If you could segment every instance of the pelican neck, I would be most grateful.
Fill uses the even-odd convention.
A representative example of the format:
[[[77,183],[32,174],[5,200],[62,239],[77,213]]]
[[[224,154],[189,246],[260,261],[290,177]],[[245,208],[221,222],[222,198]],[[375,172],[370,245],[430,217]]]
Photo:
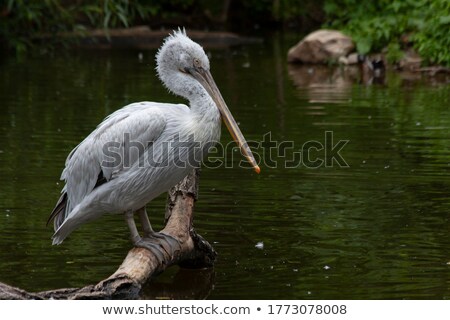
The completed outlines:
[[[199,121],[215,121],[220,120],[220,113],[218,108],[215,103],[212,99],[209,94],[205,91],[201,93],[192,97],[190,97],[189,102],[193,117]]]

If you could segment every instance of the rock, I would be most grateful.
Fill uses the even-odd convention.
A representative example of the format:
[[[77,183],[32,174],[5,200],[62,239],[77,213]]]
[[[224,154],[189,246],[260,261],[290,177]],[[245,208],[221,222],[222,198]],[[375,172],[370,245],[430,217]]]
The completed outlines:
[[[338,62],[339,64],[348,65],[349,65],[349,62],[347,57],[341,56],[343,57],[339,57]]]
[[[338,61],[340,64],[349,65],[355,65],[359,63],[360,62],[358,57],[358,53],[352,53],[346,57],[344,56],[339,57]]]
[[[329,62],[331,60],[337,60],[341,57],[344,57],[354,50],[355,46],[351,38],[336,30],[319,30],[310,34],[288,51],[288,62],[295,62],[315,64],[321,64]]]
[[[399,62],[398,65],[401,69],[406,70],[415,70],[419,69],[422,63],[422,59],[419,54],[414,51],[415,50],[409,49],[411,50],[406,51],[403,57]]]

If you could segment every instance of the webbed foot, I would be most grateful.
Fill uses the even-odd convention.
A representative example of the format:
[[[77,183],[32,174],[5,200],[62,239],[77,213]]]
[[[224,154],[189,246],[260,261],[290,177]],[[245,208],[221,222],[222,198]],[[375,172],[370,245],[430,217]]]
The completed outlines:
[[[144,248],[150,251],[156,255],[159,261],[164,261],[164,255],[163,251],[164,249],[161,244],[159,240],[156,240],[156,238],[151,238],[143,237],[145,238],[140,238],[134,241],[133,242],[134,246],[137,247]]]
[[[170,235],[160,232],[147,232],[144,234],[144,238],[147,239],[154,239],[164,243],[167,244],[168,247],[175,248],[179,246],[179,241]]]

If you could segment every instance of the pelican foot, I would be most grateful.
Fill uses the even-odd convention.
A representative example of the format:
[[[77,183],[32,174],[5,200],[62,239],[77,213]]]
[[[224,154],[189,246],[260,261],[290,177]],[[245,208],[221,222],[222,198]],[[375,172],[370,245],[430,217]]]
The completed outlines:
[[[160,232],[150,232],[152,233],[147,233],[144,235],[144,239],[155,239],[164,241],[168,246],[170,248],[177,248],[179,245],[179,241],[170,235]]]
[[[159,261],[164,261],[164,255],[163,251],[164,249],[157,239],[155,242],[155,238],[141,238],[139,239],[133,243],[135,247],[145,248],[146,249],[150,251],[156,255]]]

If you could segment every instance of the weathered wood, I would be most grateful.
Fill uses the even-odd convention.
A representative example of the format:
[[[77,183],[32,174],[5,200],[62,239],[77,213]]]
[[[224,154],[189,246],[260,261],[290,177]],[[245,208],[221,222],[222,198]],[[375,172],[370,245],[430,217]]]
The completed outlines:
[[[193,227],[193,207],[198,194],[198,170],[193,170],[187,177],[169,191],[166,210],[166,226],[159,232],[166,237],[157,238],[150,240],[156,245],[155,249],[139,248],[131,248],[121,265],[111,276],[95,285],[91,285],[81,288],[75,288],[59,289],[35,293],[30,293],[15,287],[0,283],[0,299],[129,299],[138,298],[141,288],[151,277],[164,271],[167,267],[177,264],[184,267],[195,268],[211,267],[217,254],[209,243],[196,233]]]

